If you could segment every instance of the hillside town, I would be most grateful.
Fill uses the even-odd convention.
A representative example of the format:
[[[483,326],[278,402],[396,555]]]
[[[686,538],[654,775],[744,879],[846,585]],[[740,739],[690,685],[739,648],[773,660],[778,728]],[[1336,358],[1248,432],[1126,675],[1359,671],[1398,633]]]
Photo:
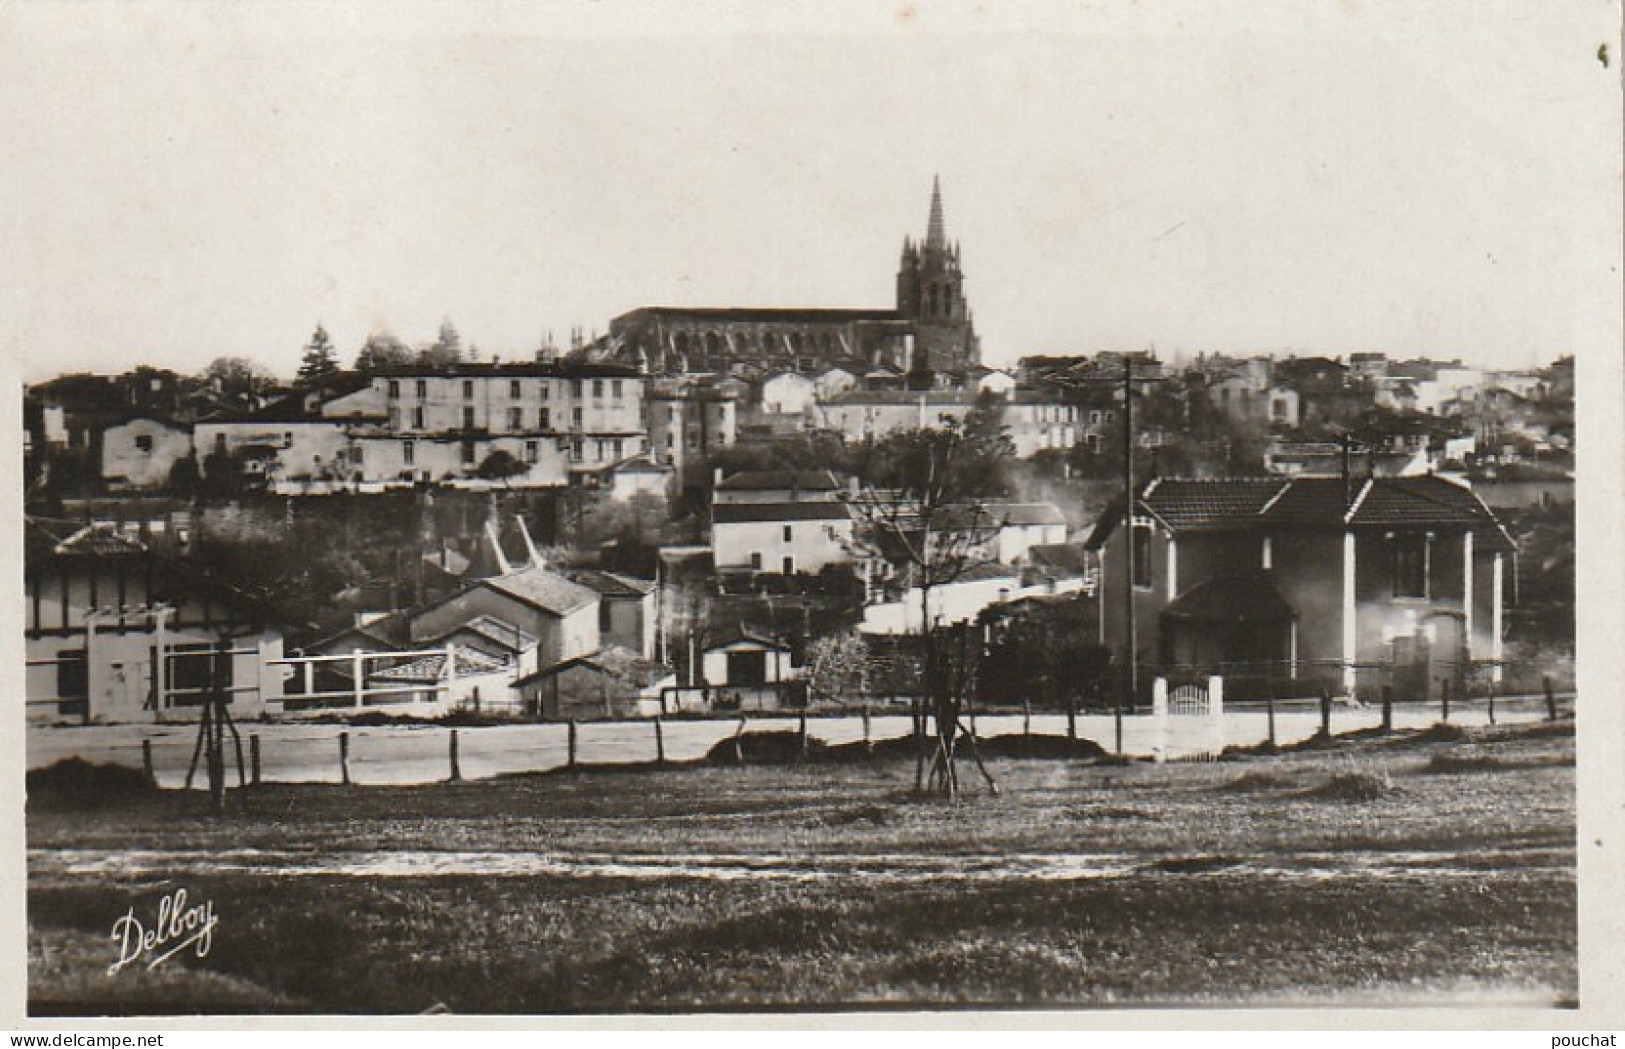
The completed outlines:
[[[892,307],[771,309],[642,307],[514,356],[468,347],[449,318],[432,341],[412,345],[384,331],[344,350],[317,324],[291,382],[244,358],[219,358],[192,375],[138,364],[117,374],[68,374],[27,386],[24,399],[27,702],[35,722],[187,721],[221,688],[240,718],[389,712],[541,720],[845,708],[903,701],[918,691],[923,635],[970,628],[982,656],[976,703],[1033,702],[1070,710],[1147,703],[1151,678],[1224,674],[1230,697],[1331,694],[1361,703],[1386,690],[1411,699],[1537,688],[1543,676],[1573,680],[1574,358],[1501,371],[1387,347],[1334,356],[1104,348],[1075,352],[998,347],[1002,367],[986,364],[936,185],[923,237],[903,239]]]

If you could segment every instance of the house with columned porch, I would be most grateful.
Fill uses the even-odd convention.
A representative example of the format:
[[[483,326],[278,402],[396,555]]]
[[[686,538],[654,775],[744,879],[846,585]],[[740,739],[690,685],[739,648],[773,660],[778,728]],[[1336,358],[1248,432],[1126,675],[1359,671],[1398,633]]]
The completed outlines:
[[[1100,519],[1086,544],[1099,558],[1100,641],[1121,661],[1130,637],[1130,607],[1136,658],[1142,668],[1306,684],[1368,699],[1389,686],[1397,698],[1435,698],[1447,688],[1458,692],[1472,674],[1499,681],[1507,584],[1514,544],[1496,515],[1465,485],[1433,475],[1414,477],[1319,477],[1150,480],[1138,489],[1126,527],[1122,499]]]

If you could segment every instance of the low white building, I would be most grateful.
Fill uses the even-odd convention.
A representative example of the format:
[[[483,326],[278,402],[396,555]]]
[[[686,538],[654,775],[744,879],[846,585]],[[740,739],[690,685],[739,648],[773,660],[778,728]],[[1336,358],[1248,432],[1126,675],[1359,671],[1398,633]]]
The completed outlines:
[[[29,719],[109,722],[194,721],[215,688],[226,691],[232,713],[240,719],[282,711],[282,672],[271,662],[282,657],[281,633],[263,623],[249,600],[226,586],[195,576],[172,559],[155,557],[144,543],[113,528],[31,520],[25,523],[25,697]]]
[[[1063,544],[1067,541],[1068,526],[1064,514],[1054,505],[1047,503],[999,503],[988,505],[987,510],[998,523],[996,554],[998,561],[1004,564],[1013,564],[1023,560],[1033,546]]]
[[[830,565],[852,563],[853,517],[842,497],[841,484],[827,471],[745,471],[722,480],[714,489],[712,512],[712,551],[717,572],[743,571],[778,574],[816,573]]]
[[[873,389],[849,393],[819,405],[816,412],[824,426],[852,441],[881,438],[903,430],[940,427],[948,422],[963,423],[985,395],[974,391],[944,390],[918,391]],[[999,413],[999,420],[1014,445],[1017,458],[1026,458],[1046,450],[1070,450],[1084,437],[1081,407],[1051,392],[1015,390],[1003,398],[994,398],[988,406]]]
[[[137,416],[104,428],[101,445],[101,477],[113,488],[152,488],[166,486],[176,463],[192,454],[192,434],[189,426],[150,416]]]
[[[765,377],[760,384],[760,408],[765,413],[783,415],[801,415],[816,401],[818,394],[818,385],[814,379],[792,371],[780,371]]]

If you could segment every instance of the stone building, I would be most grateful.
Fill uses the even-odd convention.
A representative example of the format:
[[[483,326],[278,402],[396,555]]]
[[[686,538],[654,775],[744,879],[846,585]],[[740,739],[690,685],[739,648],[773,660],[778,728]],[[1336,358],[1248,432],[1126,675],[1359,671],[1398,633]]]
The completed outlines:
[[[912,385],[963,384],[967,372],[980,363],[980,347],[964,291],[959,245],[947,238],[939,184],[934,184],[926,237],[921,241],[905,238],[895,282],[895,302],[893,308],[721,308],[641,307],[612,319],[608,336],[588,351],[592,359],[614,360],[659,374],[767,369],[782,369],[816,377],[838,362],[885,364],[909,375]]]

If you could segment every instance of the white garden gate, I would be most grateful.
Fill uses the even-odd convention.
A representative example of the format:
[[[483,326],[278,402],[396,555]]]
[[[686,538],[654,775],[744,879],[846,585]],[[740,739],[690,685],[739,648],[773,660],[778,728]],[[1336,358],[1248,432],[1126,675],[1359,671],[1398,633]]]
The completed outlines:
[[[1167,678],[1157,677],[1153,687],[1153,714],[1157,724],[1156,761],[1216,761],[1225,747],[1223,709],[1223,682],[1220,676],[1209,676],[1205,685],[1193,683],[1181,684],[1170,690]]]

